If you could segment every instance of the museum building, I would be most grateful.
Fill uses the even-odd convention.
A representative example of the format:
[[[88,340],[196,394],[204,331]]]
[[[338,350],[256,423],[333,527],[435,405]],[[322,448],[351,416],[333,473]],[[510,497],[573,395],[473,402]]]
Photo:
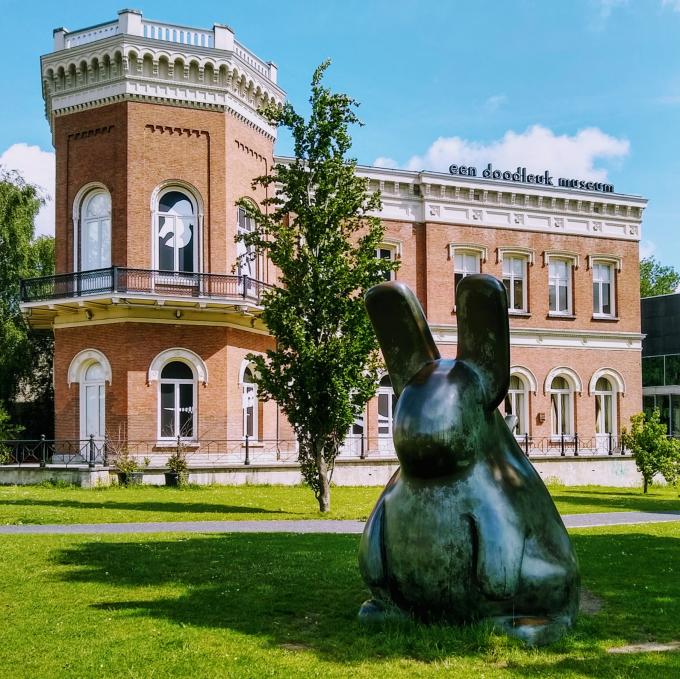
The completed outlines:
[[[294,435],[274,403],[258,400],[256,380],[246,356],[274,345],[260,318],[262,291],[277,280],[267,261],[242,262],[235,235],[253,227],[235,203],[238,198],[265,199],[264,189],[252,190],[251,179],[270,170],[277,133],[257,112],[262,104],[285,101],[274,63],[263,61],[238,42],[228,26],[198,29],[146,20],[138,11],[122,10],[116,20],[78,31],[54,30],[54,51],[41,58],[43,95],[56,153],[56,275],[22,282],[22,308],[31,327],[53,330],[56,438],[63,441],[129,441],[141,452],[162,456],[180,440],[198,461],[240,459],[245,447],[252,460],[291,460],[295,452]],[[517,415],[516,435],[528,454],[610,454],[618,450],[618,433],[642,404],[639,287],[639,239],[645,199],[613,192],[613,186],[571,181],[529,181],[524,167],[490,176],[453,165],[449,173],[417,172],[361,166],[357,170],[382,197],[386,237],[376,256],[401,260],[396,277],[416,290],[443,356],[456,356],[455,286],[467,274],[482,272],[497,276],[507,286],[511,329],[511,383],[503,409]],[[343,454],[368,458],[393,455],[391,432],[395,399],[387,376],[380,378],[377,394],[354,424]]]

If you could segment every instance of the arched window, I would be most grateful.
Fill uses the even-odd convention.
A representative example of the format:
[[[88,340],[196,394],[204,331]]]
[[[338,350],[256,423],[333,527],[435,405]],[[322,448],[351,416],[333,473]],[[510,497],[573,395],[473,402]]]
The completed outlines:
[[[85,271],[111,267],[111,203],[110,194],[103,188],[96,187],[85,191],[84,196],[76,197],[76,210],[74,210],[74,218],[77,236],[76,241],[79,245],[77,254],[78,270]]]
[[[610,450],[611,437],[616,434],[616,390],[608,378],[604,377],[599,377],[596,382],[594,391],[595,401],[595,426],[597,450]]]
[[[196,202],[188,192],[175,187],[163,190],[159,195],[155,218],[155,240],[156,268],[165,271],[169,271],[193,273],[199,271],[198,216]]]
[[[385,375],[379,382],[378,395],[378,434],[379,438],[388,440],[391,442],[393,430],[393,414],[397,399],[394,392],[389,375]]]
[[[105,437],[105,388],[106,382],[111,382],[111,367],[109,361],[103,353],[95,349],[85,349],[74,356],[68,370],[68,384],[79,383],[80,439],[86,441],[92,435],[96,441],[101,442]]]
[[[513,432],[516,436],[525,436],[528,432],[528,428],[529,414],[528,410],[529,392],[528,386],[523,377],[517,374],[511,374],[510,379],[508,392],[506,396],[504,405],[505,411],[505,415],[514,415],[518,418],[516,426]]]
[[[569,436],[573,434],[574,430],[574,389],[568,380],[563,375],[556,375],[552,380],[550,384],[551,404],[551,433],[554,437]]]
[[[160,374],[159,389],[159,439],[176,439],[178,436],[185,439],[193,439],[195,434],[196,379],[190,366],[181,361],[171,361],[163,367]]]
[[[247,437],[254,439],[258,439],[258,408],[257,387],[251,367],[247,366],[243,371],[242,384],[243,433],[244,438]]]
[[[81,430],[81,439],[88,439],[92,435],[96,441],[103,441],[105,436],[105,389],[106,375],[105,370],[99,362],[92,362],[85,368],[80,388]]]

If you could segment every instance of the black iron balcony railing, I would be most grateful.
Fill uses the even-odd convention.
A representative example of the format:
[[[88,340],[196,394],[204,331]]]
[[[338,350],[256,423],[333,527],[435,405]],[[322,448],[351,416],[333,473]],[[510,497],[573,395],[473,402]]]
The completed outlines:
[[[231,275],[154,270],[120,267],[107,268],[27,279],[21,281],[21,300],[26,303],[104,294],[121,295],[140,294],[174,297],[228,299],[241,299],[258,304],[263,291],[271,286],[263,282],[244,275]]]

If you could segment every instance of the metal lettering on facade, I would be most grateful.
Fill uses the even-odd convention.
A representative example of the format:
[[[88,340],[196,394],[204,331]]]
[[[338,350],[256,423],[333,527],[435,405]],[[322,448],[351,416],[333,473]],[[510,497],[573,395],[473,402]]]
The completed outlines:
[[[556,186],[567,188],[613,193],[615,187],[611,184],[587,180],[568,178],[561,178],[555,179],[547,169],[540,173],[528,173],[526,167],[517,167],[516,171],[503,171],[494,169],[490,162],[481,174],[482,178],[489,179],[511,181],[519,183],[534,184],[544,186]],[[471,166],[451,164],[449,168],[449,174],[470,177],[478,177],[477,168]]]

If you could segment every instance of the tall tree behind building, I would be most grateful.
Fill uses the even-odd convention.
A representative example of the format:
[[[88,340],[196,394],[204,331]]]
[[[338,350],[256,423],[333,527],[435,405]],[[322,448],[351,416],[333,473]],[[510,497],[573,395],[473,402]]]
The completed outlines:
[[[53,339],[51,333],[30,331],[23,319],[20,308],[20,279],[29,277],[54,274],[54,238],[44,237],[34,240],[34,220],[43,202],[38,188],[24,181],[18,173],[0,170],[0,400],[5,402],[15,422],[23,426],[25,435],[52,434],[52,373]]]
[[[321,83],[329,62],[325,62],[313,74],[308,121],[298,114],[290,104],[262,111],[271,123],[290,130],[294,143],[294,157],[289,163],[275,164],[270,174],[257,178],[254,182],[275,193],[258,207],[246,199],[238,202],[257,225],[252,232],[239,237],[250,250],[251,258],[264,253],[281,273],[278,286],[263,296],[263,319],[278,344],[265,356],[250,356],[256,366],[259,395],[277,402],[295,430],[299,446],[299,459],[303,476],[314,492],[322,512],[330,510],[330,485],[336,457],[354,419],[361,415],[368,399],[375,393],[379,360],[376,340],[363,306],[364,291],[383,280],[397,264],[375,256],[384,234],[380,220],[368,214],[381,208],[379,195],[368,193],[368,181],[355,175],[356,161],[347,157],[351,144],[348,126],[359,122],[355,112],[356,102],[345,94],[333,93]]]
[[[669,294],[675,292],[680,284],[680,273],[673,266],[664,266],[652,256],[640,260],[640,296],[644,298],[657,295]]]

